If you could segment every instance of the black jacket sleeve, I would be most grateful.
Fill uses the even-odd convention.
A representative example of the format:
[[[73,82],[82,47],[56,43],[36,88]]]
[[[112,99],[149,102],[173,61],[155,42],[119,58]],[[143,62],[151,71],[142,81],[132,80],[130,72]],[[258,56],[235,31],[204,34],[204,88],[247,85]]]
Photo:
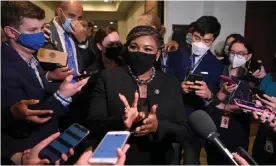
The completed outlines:
[[[102,138],[108,131],[115,130],[123,130],[125,129],[123,119],[121,116],[109,116],[107,105],[107,94],[105,81],[104,77],[104,73],[102,72],[99,76],[96,83],[95,87],[92,93],[92,98],[90,102],[88,117],[87,122],[87,126],[89,129],[91,133],[93,133],[92,137],[94,137],[92,139],[98,140]]]
[[[157,131],[154,135],[156,139],[156,141],[162,141],[177,142],[181,142],[186,139],[191,135],[191,130],[188,125],[186,116],[185,114],[183,102],[181,93],[180,92],[180,88],[171,88],[171,95],[169,101],[168,99],[168,103],[170,103],[171,107],[171,109],[166,111],[170,111],[170,116],[168,117],[160,117],[158,120],[158,127]],[[169,87],[180,87],[180,86],[177,80],[175,79]]]

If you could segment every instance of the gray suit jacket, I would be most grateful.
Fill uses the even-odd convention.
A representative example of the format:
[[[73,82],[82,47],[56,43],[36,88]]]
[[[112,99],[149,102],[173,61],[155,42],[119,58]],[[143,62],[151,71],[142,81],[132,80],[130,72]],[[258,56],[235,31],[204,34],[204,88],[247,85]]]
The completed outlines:
[[[78,47],[78,43],[77,40],[74,39],[76,50],[78,66],[79,73],[82,73],[92,62],[92,55],[89,55],[89,51],[88,48],[84,49]],[[49,42],[44,45],[43,48],[52,49],[50,50],[64,51],[61,43],[59,35],[53,21],[51,21],[50,24],[51,37],[53,42]],[[61,83],[61,81],[53,81],[54,84],[57,84],[57,88]],[[45,68],[44,70],[45,74],[48,72]]]

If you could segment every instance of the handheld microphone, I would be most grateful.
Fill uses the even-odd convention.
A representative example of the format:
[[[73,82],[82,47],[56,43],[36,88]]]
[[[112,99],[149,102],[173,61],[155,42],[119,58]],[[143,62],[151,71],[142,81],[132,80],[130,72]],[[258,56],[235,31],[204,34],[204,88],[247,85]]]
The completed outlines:
[[[238,165],[238,164],[234,159],[232,154],[219,139],[219,135],[220,134],[216,133],[217,129],[213,121],[209,115],[204,111],[200,110],[198,110],[191,113],[191,115],[189,117],[189,122],[191,127],[199,136],[205,140],[207,140],[213,144],[218,148],[220,152],[222,152],[227,159],[231,162],[231,164],[239,166]]]

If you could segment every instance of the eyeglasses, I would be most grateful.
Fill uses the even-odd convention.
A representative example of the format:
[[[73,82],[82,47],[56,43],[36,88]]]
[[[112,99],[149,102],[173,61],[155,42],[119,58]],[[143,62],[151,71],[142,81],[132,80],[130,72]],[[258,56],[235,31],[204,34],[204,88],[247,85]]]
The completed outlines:
[[[229,55],[237,56],[240,60],[241,59],[246,55],[248,54],[244,52],[240,52],[230,51]]]

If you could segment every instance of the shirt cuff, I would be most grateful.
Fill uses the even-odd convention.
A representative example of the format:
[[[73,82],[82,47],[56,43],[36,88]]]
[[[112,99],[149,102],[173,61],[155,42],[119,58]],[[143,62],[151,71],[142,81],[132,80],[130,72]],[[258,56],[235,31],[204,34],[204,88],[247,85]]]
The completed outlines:
[[[83,49],[87,49],[88,47],[88,43],[89,45],[88,39],[86,43],[81,45],[82,44],[78,44],[78,48],[79,47]]]
[[[48,75],[50,71],[49,70],[46,74],[46,78],[48,82],[52,82],[53,81],[48,79]]]
[[[210,105],[212,103],[213,99],[212,99],[208,101],[204,99],[203,98],[204,104],[206,107]]]
[[[70,98],[72,97],[66,98],[58,92],[57,91],[54,95],[56,99],[60,101],[62,105],[66,107],[72,102],[72,98]]]

